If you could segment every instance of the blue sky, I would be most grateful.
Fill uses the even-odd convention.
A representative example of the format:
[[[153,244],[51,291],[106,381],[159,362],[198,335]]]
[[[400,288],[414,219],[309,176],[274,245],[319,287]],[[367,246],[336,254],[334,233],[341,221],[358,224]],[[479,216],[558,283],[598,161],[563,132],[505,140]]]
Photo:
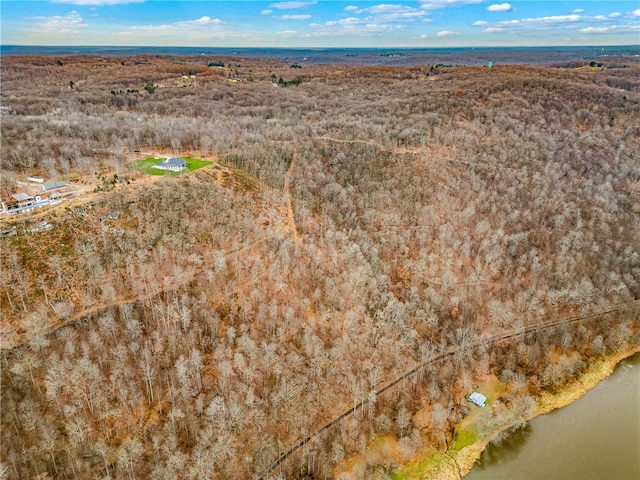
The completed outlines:
[[[384,0],[380,1],[336,0],[263,2],[239,0],[194,0],[162,1],[132,0],[1,0],[1,44],[28,45],[115,45],[154,46],[253,47],[431,47],[464,46],[611,45],[640,44],[640,0],[609,1],[513,1],[509,2],[477,0]]]

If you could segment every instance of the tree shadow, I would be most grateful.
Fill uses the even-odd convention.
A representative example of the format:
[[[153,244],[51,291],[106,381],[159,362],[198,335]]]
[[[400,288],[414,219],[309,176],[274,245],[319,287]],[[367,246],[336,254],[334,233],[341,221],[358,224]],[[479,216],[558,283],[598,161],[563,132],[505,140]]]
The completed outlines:
[[[500,462],[508,461],[516,459],[527,439],[532,432],[532,427],[528,424],[514,431],[504,433],[497,441],[495,440],[487,446],[476,463],[476,465],[481,471]]]

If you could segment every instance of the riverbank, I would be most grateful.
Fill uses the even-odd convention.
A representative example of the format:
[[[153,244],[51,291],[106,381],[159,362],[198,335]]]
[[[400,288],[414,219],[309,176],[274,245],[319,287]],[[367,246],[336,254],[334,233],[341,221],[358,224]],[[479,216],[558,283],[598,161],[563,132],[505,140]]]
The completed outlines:
[[[393,474],[394,479],[410,480],[415,479],[446,480],[458,480],[468,474],[486,447],[495,439],[522,421],[516,420],[495,427],[491,432],[487,432],[484,437],[467,446],[458,450],[451,448],[444,453],[431,450],[425,452]],[[592,365],[575,381],[556,393],[543,392],[536,399],[536,407],[523,419],[527,422],[537,417],[566,406],[579,399],[600,382],[611,375],[618,363],[640,351],[640,346],[632,346],[612,356],[603,358]]]

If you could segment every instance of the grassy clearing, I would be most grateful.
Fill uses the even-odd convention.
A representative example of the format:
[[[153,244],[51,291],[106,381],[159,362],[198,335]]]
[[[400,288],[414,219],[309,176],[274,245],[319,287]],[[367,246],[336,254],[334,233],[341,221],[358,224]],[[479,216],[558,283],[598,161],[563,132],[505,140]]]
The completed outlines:
[[[463,448],[476,442],[478,438],[476,430],[475,425],[471,425],[470,428],[467,428],[459,430],[456,437],[454,445],[454,450],[459,451]]]
[[[129,164],[128,167],[149,175],[160,176],[168,176],[175,177],[187,172],[191,172],[212,164],[214,162],[200,159],[193,159],[189,157],[182,157],[185,161],[187,165],[187,169],[181,172],[172,172],[153,168],[154,165],[166,159],[164,158],[147,157],[144,159],[135,161]]]
[[[446,460],[444,453],[433,451],[418,460],[406,466],[401,470],[395,471],[390,473],[390,478],[394,480],[406,480],[420,478],[429,478],[437,470],[441,468],[441,464]]]

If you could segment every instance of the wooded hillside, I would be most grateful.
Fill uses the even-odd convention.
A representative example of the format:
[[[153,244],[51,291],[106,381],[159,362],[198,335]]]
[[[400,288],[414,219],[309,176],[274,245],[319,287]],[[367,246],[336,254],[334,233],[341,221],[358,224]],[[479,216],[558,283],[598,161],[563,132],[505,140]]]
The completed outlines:
[[[467,397],[477,380],[494,373],[508,390],[494,415],[522,417],[539,391],[560,388],[594,360],[640,342],[640,66],[627,59],[603,69],[523,66],[465,67],[388,67],[314,66],[292,69],[287,63],[219,59],[224,68],[188,58],[7,57],[2,59],[2,198],[18,191],[17,181],[34,174],[99,186],[93,195],[53,210],[2,218],[3,230],[15,225],[18,232],[45,217],[54,228],[0,239],[2,359],[1,371],[0,470],[6,478],[259,478],[296,444],[359,403],[357,411],[305,444],[270,473],[285,478],[372,478],[393,470],[395,464],[373,458],[355,466],[347,461],[381,433],[396,436],[403,462],[429,444],[446,451],[457,441],[455,426],[468,412]],[[152,181],[129,166],[147,152],[215,159],[215,164],[192,173]],[[410,375],[377,397],[375,392],[437,354],[457,352]],[[563,318],[553,328],[537,328]]]

